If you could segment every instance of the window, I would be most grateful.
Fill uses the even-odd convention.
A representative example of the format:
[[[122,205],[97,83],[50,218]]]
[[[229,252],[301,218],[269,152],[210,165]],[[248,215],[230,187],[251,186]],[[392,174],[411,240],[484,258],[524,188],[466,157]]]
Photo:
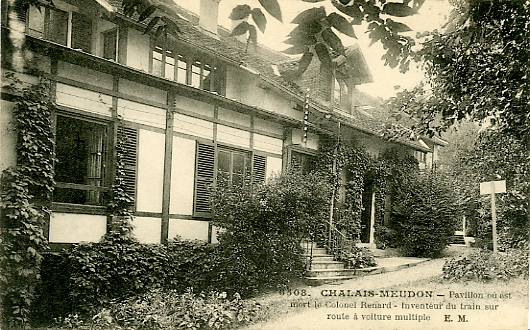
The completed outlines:
[[[87,52],[91,52],[92,36],[92,21],[87,17],[76,12],[70,12],[61,10],[54,7],[41,7],[40,10],[34,6],[30,6],[27,17],[27,33],[31,36],[44,39],[69,47]]]
[[[250,172],[249,160],[249,156],[247,152],[219,148],[217,157],[218,165],[217,181],[220,182],[235,186],[242,185],[245,179],[245,176]]]
[[[103,43],[103,52],[102,57],[109,60],[116,61],[117,63],[118,45],[118,29],[112,29],[103,33],[102,32],[103,38],[102,37]]]
[[[210,193],[209,188],[216,178],[218,183],[236,186],[242,184],[251,172],[251,158],[252,160],[252,179],[256,182],[262,182],[265,180],[266,164],[266,157],[261,155],[255,155],[252,159],[249,154],[251,152],[223,147],[197,143],[196,162],[195,193],[194,206],[194,215],[200,217],[210,217],[210,205],[209,201]]]
[[[303,173],[308,173],[316,169],[316,159],[314,155],[307,154],[300,152],[292,150],[291,152],[291,156],[290,163],[292,169],[297,169],[301,171]]]
[[[104,205],[106,201],[106,196],[109,190],[106,179],[106,167],[108,144],[108,126],[104,123],[89,121],[58,114],[56,122],[56,153],[57,161],[55,165],[55,173],[56,187],[54,193],[54,202],[90,205]]]
[[[421,151],[415,151],[415,155],[417,160],[421,163],[425,163],[426,161],[426,153]]]
[[[192,58],[176,52],[168,48],[164,47],[163,43],[159,43],[153,48],[152,57],[151,73],[155,75],[159,76],[198,88],[218,93],[219,94],[224,94],[225,82],[225,71],[222,67],[213,65],[207,61]]]

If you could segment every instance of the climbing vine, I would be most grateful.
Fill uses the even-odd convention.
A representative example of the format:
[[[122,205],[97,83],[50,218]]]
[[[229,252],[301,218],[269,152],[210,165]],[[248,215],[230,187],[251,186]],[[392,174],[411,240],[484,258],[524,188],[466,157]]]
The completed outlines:
[[[126,175],[125,170],[125,159],[130,151],[126,147],[128,138],[121,128],[123,123],[119,122],[116,147],[116,173],[112,187],[111,199],[107,207],[108,213],[112,218],[109,229],[104,237],[104,240],[109,240],[114,242],[135,240],[132,233],[133,229],[132,223],[133,213],[131,210],[131,206],[134,201],[133,197],[128,194],[126,184],[124,179]]]
[[[324,141],[319,151],[318,160],[318,170],[328,179],[336,193],[334,195],[334,224],[338,230],[342,231],[348,239],[356,240],[360,234],[361,228],[361,217],[363,209],[362,198],[365,177],[372,166],[372,160],[365,150],[353,143],[346,145],[340,142],[332,141]]]
[[[40,267],[43,257],[43,252],[48,249],[48,242],[43,233],[45,224],[50,214],[49,206],[54,184],[54,142],[51,121],[51,111],[55,107],[50,98],[50,82],[42,78],[39,83],[26,87],[12,74],[8,74],[5,79],[12,82],[8,86],[16,100],[13,112],[14,126],[17,134],[16,147],[16,165],[4,170],[1,181],[2,191],[1,195],[2,207],[2,242],[0,262],[2,267],[1,292],[4,324],[8,326],[25,326],[29,324],[30,307],[35,297],[35,289],[40,279]]]

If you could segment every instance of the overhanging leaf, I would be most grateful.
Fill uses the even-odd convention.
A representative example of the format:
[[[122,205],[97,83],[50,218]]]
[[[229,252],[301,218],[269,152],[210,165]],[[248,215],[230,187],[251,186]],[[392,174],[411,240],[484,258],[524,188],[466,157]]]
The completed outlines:
[[[321,7],[315,8],[311,8],[304,11],[299,14],[293,19],[291,23],[296,24],[304,24],[313,21],[317,21],[322,19],[326,16],[326,12],[324,7],[322,5]]]
[[[284,43],[293,45],[297,46],[306,45],[312,45],[318,42],[315,36],[311,35],[296,35],[298,36],[293,36],[285,40]]]
[[[293,55],[301,54],[305,53],[308,49],[309,48],[305,45],[295,45],[283,51],[282,52],[286,54]]]
[[[282,22],[282,15],[281,10],[279,4],[277,0],[259,0],[260,3],[263,7],[268,13],[279,21]]]
[[[255,9],[252,9],[251,13],[253,21],[255,22],[257,26],[261,31],[263,33],[265,32],[267,21],[265,16],[261,10],[262,9],[257,8],[253,8]]]
[[[345,55],[345,50],[343,45],[340,39],[336,34],[332,32],[330,28],[328,28],[323,30],[321,35],[324,41],[334,50],[338,53],[342,55]]]
[[[347,20],[347,19],[340,15],[336,13],[331,13],[327,16],[327,20],[330,24],[332,26],[340,32],[344,34],[353,38],[356,38],[356,36],[352,26]]]
[[[300,73],[301,74],[306,71],[311,62],[313,57],[313,53],[308,49],[304,54],[300,60],[298,65],[298,69]]]
[[[249,38],[249,39],[254,45],[255,50],[257,46],[257,33],[256,28],[252,25],[248,24]]]
[[[385,14],[398,17],[405,17],[417,14],[417,10],[412,8],[407,5],[403,3],[388,2],[390,3],[386,3],[383,7],[382,13]]]
[[[314,3],[321,2],[325,0],[302,0],[303,2]]]
[[[315,46],[315,51],[322,65],[326,68],[331,70],[332,66],[331,58],[327,47],[322,43],[317,43]]]
[[[245,34],[249,29],[250,24],[247,24],[249,23],[242,21],[244,22],[242,22],[234,28],[230,36],[237,36]]]
[[[331,0],[332,4],[341,12],[352,18],[353,18],[353,20],[352,24],[358,25],[362,23],[363,18],[363,14],[359,6],[359,5],[354,2],[352,4],[348,5],[343,5],[336,0]]]
[[[249,5],[245,4],[243,5],[238,5],[232,9],[232,11],[229,17],[232,20],[240,20],[248,17],[251,13],[251,9]]]
[[[396,22],[390,18],[386,20],[386,24],[392,32],[396,33],[400,33],[405,32],[412,31],[411,28],[404,24],[399,22]]]

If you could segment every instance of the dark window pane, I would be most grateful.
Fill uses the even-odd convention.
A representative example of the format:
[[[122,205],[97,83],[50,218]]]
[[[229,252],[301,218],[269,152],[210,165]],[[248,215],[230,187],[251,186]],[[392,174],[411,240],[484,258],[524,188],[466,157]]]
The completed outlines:
[[[34,6],[29,6],[28,32],[29,35],[34,37],[43,38],[44,36],[44,17],[45,9],[42,7],[40,11]]]
[[[117,60],[117,31],[118,30],[114,29],[113,30],[105,32],[103,38],[103,58],[115,61]]]
[[[230,169],[230,165],[231,161],[230,156],[230,152],[226,151],[221,151],[220,149],[218,159],[218,167],[219,171],[226,172],[231,172]]]
[[[46,25],[47,25],[47,39],[53,42],[63,45],[67,45],[68,33],[68,13],[59,10],[53,9],[49,9],[49,20]]]
[[[62,183],[77,184],[87,186],[100,187],[104,185],[104,172],[106,125],[94,123],[63,116],[57,116],[56,143],[56,150],[57,162],[55,168],[56,173],[55,178],[58,183]],[[99,192],[85,187],[85,190],[66,189],[60,190],[54,195],[54,200],[60,202],[83,204],[99,205],[103,202]]]
[[[245,156],[241,154],[238,153],[234,153],[233,158],[233,168],[232,172],[235,174],[243,175],[245,171]]]
[[[92,48],[92,21],[87,17],[83,15],[73,12],[72,15],[72,49],[80,49],[85,52],[90,53]]]

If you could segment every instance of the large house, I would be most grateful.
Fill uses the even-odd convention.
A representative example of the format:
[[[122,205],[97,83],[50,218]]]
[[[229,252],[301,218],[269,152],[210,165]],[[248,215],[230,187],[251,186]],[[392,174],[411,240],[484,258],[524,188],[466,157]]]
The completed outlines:
[[[327,71],[315,60],[305,74],[293,82],[286,79],[279,73],[294,65],[292,58],[261,46],[248,48],[217,23],[219,0],[201,0],[201,14],[197,16],[179,7],[170,0],[161,3],[164,11],[177,23],[181,31],[177,39],[166,34],[157,38],[151,33],[144,34],[146,25],[121,13],[120,0],[54,0],[52,6],[12,8],[25,36],[25,47],[31,51],[31,56],[26,55],[25,72],[18,75],[27,82],[38,81],[32,73],[37,69],[53,82],[53,98],[57,105],[53,115],[57,161],[55,165],[56,181],[51,217],[45,231],[50,243],[57,245],[99,240],[106,232],[109,219],[105,206],[115,165],[115,144],[119,133],[127,137],[128,156],[125,160],[128,190],[134,197],[134,233],[141,242],[163,243],[175,237],[216,242],[216,234],[209,221],[208,185],[221,174],[234,183],[250,172],[255,180],[263,180],[295,163],[301,166],[308,164],[318,149],[320,139],[335,135],[339,126],[345,141],[354,137],[361,142],[370,154],[376,155],[390,144],[379,137],[381,122],[370,99],[355,87],[373,80],[359,46],[348,47],[346,56],[334,56],[338,72]],[[1,171],[15,163],[15,136],[9,125],[13,104],[8,94],[3,93],[1,104]],[[7,13],[2,20],[2,68],[4,72],[12,71],[15,65],[8,35],[16,33],[16,24],[7,24]],[[434,148],[422,142],[401,140],[396,142],[406,146],[424,163]],[[309,119],[304,123],[304,103],[309,103]]]

